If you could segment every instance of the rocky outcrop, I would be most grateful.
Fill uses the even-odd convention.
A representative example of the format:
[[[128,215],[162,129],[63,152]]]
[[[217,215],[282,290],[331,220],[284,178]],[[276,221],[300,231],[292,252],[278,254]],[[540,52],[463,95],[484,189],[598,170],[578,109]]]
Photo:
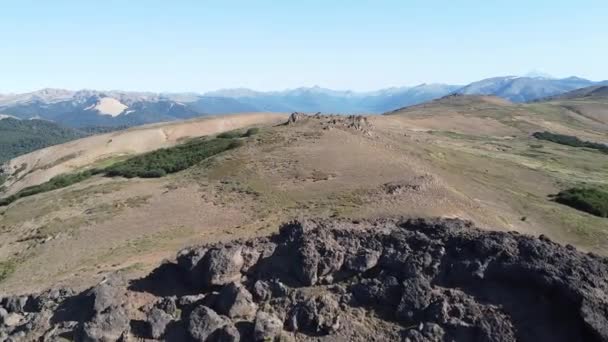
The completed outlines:
[[[109,341],[137,339],[179,341],[368,341],[372,340],[429,341],[608,341],[608,259],[557,244],[542,236],[538,238],[515,233],[481,231],[460,220],[385,220],[367,221],[324,220],[286,223],[277,235],[245,241],[235,241],[193,248],[179,253],[177,263],[164,264],[147,277],[127,284],[120,277],[112,276],[82,294],[53,290],[38,295],[3,298],[0,302],[0,341],[57,340],[61,338],[83,341]]]
[[[373,126],[369,121],[367,117],[359,115],[347,115],[349,116],[331,114],[323,115],[319,113],[312,115],[304,113],[295,112],[290,115],[286,124],[291,125],[307,122],[313,122],[320,125],[323,130],[330,130],[335,128],[339,129],[357,131],[369,136],[372,135]]]

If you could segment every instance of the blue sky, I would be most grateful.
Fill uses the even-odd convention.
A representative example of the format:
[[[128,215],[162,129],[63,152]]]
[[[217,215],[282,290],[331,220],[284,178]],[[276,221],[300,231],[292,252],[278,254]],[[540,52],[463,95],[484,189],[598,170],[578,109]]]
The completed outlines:
[[[123,1],[1,0],[0,21],[0,92],[21,92],[46,87],[200,92],[221,88],[244,87],[265,90],[317,85],[338,89],[368,90],[386,87],[436,82],[462,84],[490,76],[520,74],[538,70],[557,76],[577,75],[595,80],[608,79],[608,1],[551,1],[529,0],[491,1],[446,0],[408,1],[309,0],[291,1],[244,0],[240,1]]]

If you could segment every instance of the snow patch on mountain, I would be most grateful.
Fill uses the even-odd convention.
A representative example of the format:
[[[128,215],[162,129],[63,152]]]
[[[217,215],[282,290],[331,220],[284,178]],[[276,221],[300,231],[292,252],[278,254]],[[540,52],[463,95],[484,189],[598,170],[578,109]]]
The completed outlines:
[[[4,114],[0,114],[0,120],[5,119],[13,118],[14,119],[19,119],[13,116]]]
[[[125,111],[128,107],[128,106],[113,98],[109,97],[104,97],[99,99],[97,103],[85,108],[85,110],[97,110],[101,114],[105,115],[109,115],[115,117],[119,115]]]

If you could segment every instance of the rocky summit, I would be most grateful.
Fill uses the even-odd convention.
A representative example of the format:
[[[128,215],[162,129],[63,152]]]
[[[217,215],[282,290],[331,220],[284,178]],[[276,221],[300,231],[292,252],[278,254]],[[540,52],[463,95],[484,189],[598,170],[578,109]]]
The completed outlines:
[[[543,236],[537,238],[512,232],[494,232],[477,229],[470,222],[446,219],[428,220],[381,219],[368,221],[336,220],[309,220],[284,224],[278,233],[269,237],[205,245],[180,252],[175,262],[166,262],[144,278],[128,282],[119,274],[114,274],[89,290],[79,293],[58,288],[34,295],[2,298],[0,310],[0,341],[72,340],[81,341],[122,341],[147,340],[188,341],[532,341],[608,341],[608,259],[555,243]]]

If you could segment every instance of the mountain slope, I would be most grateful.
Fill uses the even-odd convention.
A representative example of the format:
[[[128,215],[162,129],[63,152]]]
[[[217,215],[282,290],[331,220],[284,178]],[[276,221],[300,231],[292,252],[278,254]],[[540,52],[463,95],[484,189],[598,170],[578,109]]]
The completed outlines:
[[[457,94],[470,95],[495,95],[509,100],[515,102],[526,102],[551,96],[571,91],[575,89],[591,86],[597,84],[595,82],[576,77],[572,77],[561,79],[554,79],[538,77],[524,77],[508,76],[506,77],[498,77],[486,79],[472,83],[456,91]]]
[[[40,92],[48,96],[44,97],[37,94],[0,100],[0,110],[6,114],[25,119],[34,117],[49,120],[71,127],[112,126],[130,126],[163,121],[170,121],[191,118],[202,115],[199,111],[193,109],[179,102],[173,101],[154,95],[134,93],[112,92],[107,93],[92,91],[84,91],[68,93],[59,91],[51,92],[61,94],[56,97],[50,97],[48,89]]]
[[[598,85],[574,90],[569,92],[554,96],[546,98],[541,100],[547,101],[554,100],[561,100],[584,99],[589,99],[608,98],[608,85]]]
[[[545,103],[560,107],[578,116],[594,122],[599,125],[608,125],[608,86],[593,86],[576,90],[563,94],[544,99],[539,103]]]
[[[42,120],[20,120],[12,118],[2,118],[0,122],[0,164],[10,159],[29,152],[49,146],[59,144],[85,136],[84,132],[62,127],[54,123]]]

